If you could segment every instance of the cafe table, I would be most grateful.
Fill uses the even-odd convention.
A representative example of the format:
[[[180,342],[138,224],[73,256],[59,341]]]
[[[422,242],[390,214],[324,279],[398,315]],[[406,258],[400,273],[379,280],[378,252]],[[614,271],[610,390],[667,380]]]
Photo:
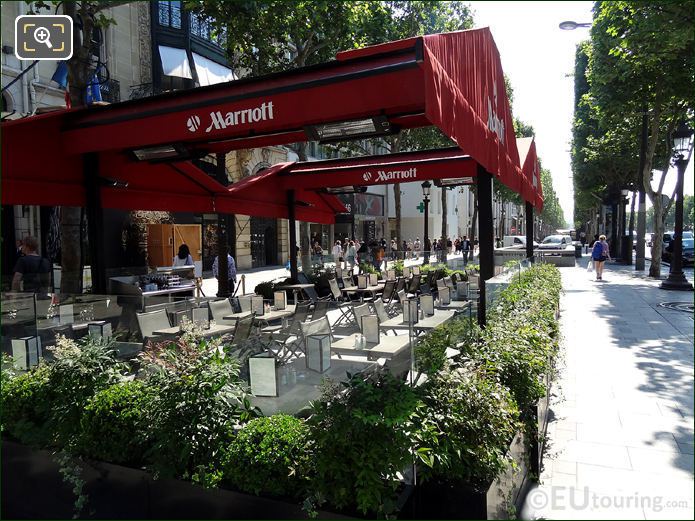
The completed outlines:
[[[202,329],[202,337],[209,337],[233,333],[236,326],[217,324],[211,324],[208,329]],[[164,328],[153,331],[153,334],[157,336],[164,336],[173,337],[178,335],[182,332],[179,326],[173,326],[168,328]],[[247,316],[251,313],[246,313],[245,316]]]
[[[311,370],[306,367],[306,360],[304,356],[300,356],[287,364],[276,368],[277,388],[277,396],[250,396],[251,404],[260,408],[264,415],[270,415],[279,413],[296,414],[309,406],[310,402],[320,399],[323,380],[331,380],[336,382],[345,381],[348,374],[367,373],[374,372],[383,360],[378,362],[368,361],[366,357],[348,357],[348,359],[341,359],[334,355],[331,358],[331,366],[323,373]]]
[[[434,308],[438,310],[454,310],[457,314],[462,313],[468,310],[471,306],[471,301],[453,300],[448,304],[442,304],[441,301],[435,301]]]
[[[315,288],[315,284],[305,283],[297,283],[293,284],[287,284],[280,286],[276,286],[276,289],[283,290],[293,290],[294,300],[296,304],[298,301],[298,293],[305,289],[311,288]]]
[[[409,347],[409,335],[388,336],[382,333],[379,338],[379,343],[367,343],[364,348],[354,346],[360,334],[356,333],[342,338],[331,343],[331,350],[339,355],[343,354],[358,355],[366,355],[370,361],[380,358],[392,358]]]
[[[434,315],[422,317],[412,325],[414,332],[418,334],[429,331],[447,322],[453,318],[456,312],[453,310],[437,310]],[[386,330],[409,330],[410,326],[407,322],[404,322],[402,314],[383,322],[380,324],[380,328]]]

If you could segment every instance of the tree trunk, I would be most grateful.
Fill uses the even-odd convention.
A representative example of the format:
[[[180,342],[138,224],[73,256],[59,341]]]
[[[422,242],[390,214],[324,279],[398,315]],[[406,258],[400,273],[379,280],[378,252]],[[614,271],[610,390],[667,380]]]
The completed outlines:
[[[78,294],[82,293],[82,266],[81,243],[81,221],[82,211],[80,207],[62,207],[60,228],[61,238],[61,280],[60,291],[62,295]]]
[[[441,256],[442,254],[441,262],[446,262],[448,250],[447,251],[448,227],[448,219],[447,190],[444,186],[441,189],[442,213],[442,227],[441,231],[442,245]]]
[[[661,196],[652,199],[653,211],[654,239],[652,242],[651,253],[651,262],[649,270],[649,276],[658,279],[661,277],[661,260],[663,245],[663,236],[665,228],[663,214],[663,204]]]

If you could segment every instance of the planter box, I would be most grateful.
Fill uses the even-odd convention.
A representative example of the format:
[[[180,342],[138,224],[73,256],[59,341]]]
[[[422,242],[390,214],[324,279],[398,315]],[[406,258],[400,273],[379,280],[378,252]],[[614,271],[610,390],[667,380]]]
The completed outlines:
[[[510,468],[503,472],[485,491],[476,491],[462,483],[442,482],[425,482],[416,486],[411,497],[398,517],[402,519],[504,519],[515,518],[515,512],[520,511],[529,484],[525,453],[525,441],[522,433],[517,433],[510,446],[509,452],[518,466],[516,470]]]
[[[306,514],[299,504],[256,496],[223,489],[206,489],[188,482],[168,479],[156,480],[149,474],[141,470],[100,462],[91,462],[84,466],[85,493],[90,497],[83,516],[98,519],[306,519]],[[75,499],[70,486],[63,481],[57,464],[49,451],[33,449],[11,441],[2,440],[1,518],[52,519],[68,519],[72,518]],[[320,510],[318,516],[323,519],[348,519],[351,517]]]
[[[531,410],[530,413],[533,419],[537,429],[533,440],[531,440],[529,458],[529,472],[538,479],[542,466],[543,452],[544,452],[547,429],[549,417],[548,417],[551,387],[552,383],[549,375],[545,375],[544,379],[545,389],[545,394]]]

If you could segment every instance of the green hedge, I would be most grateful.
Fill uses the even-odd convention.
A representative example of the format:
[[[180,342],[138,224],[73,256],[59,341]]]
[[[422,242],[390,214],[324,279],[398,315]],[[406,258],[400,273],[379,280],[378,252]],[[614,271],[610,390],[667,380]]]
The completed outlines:
[[[525,419],[526,430],[534,428],[525,413],[545,392],[541,378],[551,372],[559,337],[556,315],[561,291],[559,271],[552,265],[537,265],[525,271],[503,291],[483,331],[466,318],[452,321],[423,339],[416,348],[416,365],[427,381],[413,388],[385,373],[365,379],[356,376],[343,383],[327,386],[321,399],[314,402],[312,415],[306,420],[279,415],[261,419],[250,405],[231,346],[201,342],[189,333],[179,342],[152,346],[141,358],[137,382],[126,382],[126,367],[117,361],[112,347],[90,338],[78,343],[62,339],[54,353],[57,360],[20,375],[4,371],[0,395],[2,431],[28,444],[65,450],[72,454],[147,467],[156,474],[192,480],[207,486],[228,485],[250,493],[308,498],[306,505],[356,509],[367,515],[382,516],[394,512],[401,473],[413,462],[412,449],[418,458],[420,479],[450,481],[483,488],[508,464],[507,447]],[[462,354],[450,361],[445,355],[446,347],[456,347]]]

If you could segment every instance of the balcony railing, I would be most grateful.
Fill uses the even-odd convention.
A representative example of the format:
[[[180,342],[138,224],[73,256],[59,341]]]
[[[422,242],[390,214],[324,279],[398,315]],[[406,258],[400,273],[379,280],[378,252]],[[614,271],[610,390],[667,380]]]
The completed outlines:
[[[100,88],[102,100],[111,103],[116,103],[120,102],[120,82],[114,79],[110,79],[100,84]]]

